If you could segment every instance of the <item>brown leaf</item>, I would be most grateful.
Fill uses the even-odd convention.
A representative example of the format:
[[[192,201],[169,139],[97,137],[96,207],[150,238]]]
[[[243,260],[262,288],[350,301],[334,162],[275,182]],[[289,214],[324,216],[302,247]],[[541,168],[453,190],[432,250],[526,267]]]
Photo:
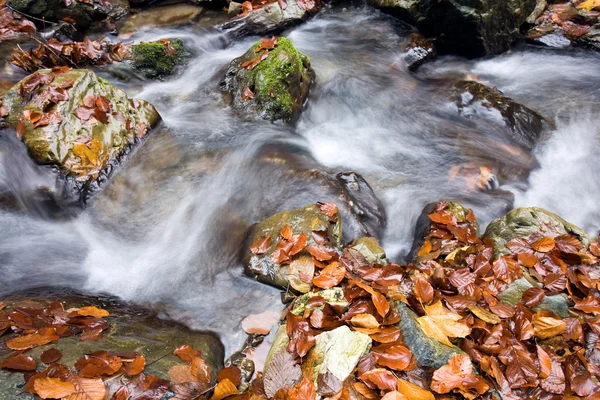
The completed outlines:
[[[44,377],[35,380],[34,385],[34,392],[39,396],[44,399],[50,398],[57,399],[62,399],[70,395],[75,392],[75,386],[70,382],[66,382],[61,380],[57,378],[53,378]]]
[[[32,334],[26,335],[9,340],[5,343],[7,347],[13,350],[26,350],[35,347],[40,346],[56,341],[60,339],[58,335],[56,335],[56,330],[53,328],[42,328],[36,332]]]
[[[354,326],[362,328],[366,328],[371,329],[378,328],[380,324],[374,316],[370,314],[362,313],[364,314],[358,314],[352,317],[350,321]]]
[[[320,246],[309,246],[305,248],[316,260],[321,261],[327,261],[331,260],[333,256],[332,255],[326,247]]]
[[[460,388],[462,385],[464,378],[472,374],[472,363],[468,356],[463,354],[459,354],[450,358],[447,364],[443,366],[434,372],[431,383],[431,389],[437,393],[443,394],[451,392],[452,390]]]
[[[420,302],[425,303],[429,303],[433,298],[434,294],[434,290],[428,280],[420,276],[414,282],[414,291],[415,295]]]
[[[321,272],[317,277],[313,278],[313,284],[318,287],[326,289],[336,286],[344,279],[346,271],[345,267],[338,262],[334,261],[324,268]]]
[[[146,361],[143,355],[139,354],[138,354],[133,361],[124,364],[124,373],[128,376],[134,376],[139,374],[144,370],[146,363]]]
[[[279,233],[281,237],[287,240],[291,240],[293,233],[292,229],[289,224],[287,224],[283,226]]]
[[[530,308],[534,307],[540,304],[545,297],[545,293],[543,289],[535,287],[527,289],[523,294],[522,299],[522,304]]]
[[[57,361],[62,357],[62,353],[58,349],[54,348],[51,348],[41,353],[40,358],[41,361],[46,364],[51,364]]]
[[[597,298],[592,295],[587,297],[576,302],[574,308],[583,312],[595,315],[600,315],[600,302]]]
[[[242,92],[242,101],[245,102],[250,101],[248,100],[254,99],[255,95],[250,88],[246,87],[245,87]]]
[[[374,347],[372,351],[375,361],[380,365],[399,371],[404,371],[414,369],[417,365],[412,352],[403,344],[394,343],[390,344],[384,344]]]
[[[196,380],[200,382],[209,383],[212,381],[212,369],[201,356],[197,356],[192,359],[191,364],[191,371]]]
[[[23,111],[23,114],[24,118],[33,124],[39,121],[43,114],[39,112],[29,109]]]
[[[250,60],[245,62],[242,64],[242,68],[246,69],[251,70],[256,67],[259,63],[267,58],[269,53],[268,51],[264,51],[256,57]]]
[[[111,110],[111,103],[109,99],[101,95],[100,95],[96,97],[95,102],[95,106],[103,112],[108,114]]]
[[[0,362],[0,368],[2,368],[19,371],[33,371],[36,369],[37,365],[36,361],[31,357],[23,355],[17,355],[6,358]]]
[[[450,212],[444,210],[442,211],[430,214],[428,216],[430,220],[436,223],[447,225],[455,226],[458,222],[455,216]]]
[[[546,378],[551,375],[552,369],[552,360],[550,356],[543,348],[538,345],[536,345],[538,359],[540,367],[540,372],[539,374],[541,378]]]
[[[296,259],[291,262],[288,268],[288,279],[292,287],[296,290],[302,293],[306,293],[310,291],[311,287],[311,282],[314,276],[315,267],[312,258],[313,257],[304,256]]]
[[[240,385],[242,381],[241,369],[236,366],[229,366],[219,371],[217,378],[217,382],[220,382],[228,378],[236,387]]]
[[[25,132],[26,128],[26,121],[25,117],[21,117],[18,122],[16,126],[16,133],[17,137],[21,138]]]
[[[534,333],[536,337],[543,339],[547,339],[563,333],[566,328],[566,323],[558,317],[557,317],[546,311],[540,311],[533,315],[532,324],[534,328]]]
[[[192,374],[192,370],[191,365],[175,365],[169,369],[168,374],[169,380],[175,384],[179,384],[189,382],[193,382],[197,381],[196,377]]]
[[[63,119],[61,114],[57,111],[58,112],[52,112],[43,114],[41,118],[34,124],[34,128],[36,128],[62,122]]]
[[[338,208],[336,204],[329,202],[327,203],[317,203],[317,205],[323,214],[324,214],[328,217],[331,222],[336,222],[337,220],[336,214],[338,213]]]
[[[237,388],[229,379],[225,379],[218,383],[214,390],[214,393],[210,400],[221,400],[230,396],[240,394]]]
[[[288,391],[288,396],[289,400],[316,400],[316,389],[314,384],[311,379],[305,377],[298,383]]]
[[[106,388],[101,378],[89,379],[74,375],[73,374],[69,380],[75,386],[75,391],[71,394],[63,398],[63,400],[104,400],[106,393]]]
[[[257,53],[262,50],[264,49],[266,50],[270,50],[274,49],[276,45],[278,40],[278,36],[274,36],[270,39],[266,38],[261,38],[259,47],[257,47],[254,51]]]
[[[263,236],[258,239],[251,245],[250,249],[253,254],[260,255],[266,253],[270,247],[271,243],[271,239],[270,236]]]
[[[398,392],[402,393],[409,400],[435,400],[433,393],[418,386],[408,381],[399,378],[397,388]]]
[[[128,388],[125,384],[125,386],[121,386],[114,394],[111,399],[112,400],[128,400],[130,396],[130,393]]]
[[[120,357],[114,356],[105,351],[98,351],[93,353],[86,355],[78,360],[75,364],[75,368],[79,371],[82,376],[86,378],[96,378],[103,375],[109,376],[117,372],[122,367],[123,363]]]
[[[142,121],[143,122],[140,122],[136,125],[135,132],[137,138],[141,138],[145,136],[149,129],[149,127],[147,123]]]
[[[380,368],[376,368],[360,375],[359,379],[364,382],[367,386],[381,390],[395,390],[397,385],[397,379],[393,373],[386,369]]]
[[[458,314],[453,312],[444,307],[441,301],[432,305],[424,307],[427,315],[418,318],[417,321],[426,335],[433,338],[446,345],[453,346],[448,337],[465,337],[470,334],[471,328],[467,325],[459,320],[463,318]]]
[[[554,239],[550,237],[546,236],[539,239],[532,243],[531,242],[531,247],[535,250],[539,252],[547,253],[554,249],[556,243]]]
[[[177,356],[181,359],[186,362],[190,362],[196,357],[197,357],[201,356],[201,352],[198,350],[188,345],[183,345],[174,350],[173,354]]]

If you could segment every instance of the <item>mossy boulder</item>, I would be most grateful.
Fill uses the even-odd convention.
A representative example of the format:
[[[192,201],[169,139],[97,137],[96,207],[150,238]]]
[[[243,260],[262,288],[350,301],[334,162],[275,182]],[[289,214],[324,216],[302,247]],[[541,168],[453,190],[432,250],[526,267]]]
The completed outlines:
[[[151,79],[160,78],[164,78],[172,74],[177,66],[183,64],[186,58],[186,52],[182,40],[178,38],[169,40],[150,42],[143,42],[132,46],[132,60],[134,68],[146,77]]]
[[[86,202],[91,194],[107,180],[115,168],[134,147],[141,144],[148,131],[158,124],[160,116],[152,105],[142,100],[130,100],[124,91],[117,88],[91,71],[83,69],[52,72],[48,69],[38,71],[19,82],[6,93],[2,101],[9,111],[6,121],[17,129],[17,134],[25,145],[30,156],[36,163],[52,167],[63,185],[65,200],[82,204]],[[36,114],[44,118],[49,115],[54,116],[47,125],[32,123]],[[35,85],[31,91],[21,89],[38,81],[47,82]]]
[[[58,292],[52,289],[37,291],[33,293],[26,292],[8,296],[3,299],[8,308],[0,313],[10,311],[13,305],[28,301],[36,301],[44,306],[52,301],[65,302],[65,309],[87,306],[96,306],[108,311],[111,316],[103,318],[110,323],[110,327],[104,331],[101,339],[97,341],[81,341],[79,335],[62,338],[58,341],[26,351],[25,353],[41,363],[39,369],[47,366],[40,362],[40,354],[50,348],[58,348],[63,356],[58,362],[72,369],[76,361],[85,355],[99,350],[125,352],[139,352],[146,358],[145,374],[158,376],[168,380],[168,371],[172,366],[185,364],[172,353],[179,346],[188,345],[200,350],[205,361],[211,366],[214,380],[218,371],[223,367],[224,348],[217,336],[209,333],[193,331],[181,324],[159,318],[153,313],[145,309],[125,304],[112,297],[92,297],[69,291]],[[31,399],[38,398],[23,391],[23,374],[0,369],[0,399],[13,399],[18,398]],[[9,332],[0,337],[0,360],[14,353],[2,344],[16,336]]]
[[[496,88],[491,88],[478,81],[457,81],[451,88],[451,97],[457,106],[460,115],[470,119],[483,117],[495,122],[499,120],[510,132],[510,139],[528,149],[532,149],[541,138],[544,130],[545,118],[538,113],[506,96]]]
[[[370,4],[403,20],[415,26],[427,37],[435,39],[437,49],[442,53],[460,54],[469,57],[478,57],[487,54],[498,54],[508,50],[511,44],[520,37],[520,28],[534,9],[536,5],[536,0],[510,0],[506,1],[486,0],[477,1],[469,0],[369,0]]]
[[[429,367],[434,369],[438,369],[445,365],[450,358],[457,354],[465,354],[462,350],[455,346],[450,347],[426,335],[420,326],[417,320],[417,315],[405,304],[399,301],[395,301],[392,305],[400,315],[401,319],[398,326],[402,333],[403,341],[406,345],[413,353],[420,367]]]
[[[229,5],[229,14],[233,16],[231,20],[221,25],[220,29],[231,30],[233,34],[242,35],[252,34],[261,35],[273,32],[280,32],[286,28],[299,24],[318,12],[323,2],[315,0],[301,0],[302,4],[300,7],[298,0],[289,0],[285,2],[273,2],[265,5],[242,16],[235,15],[242,12],[241,1],[231,1]],[[281,4],[286,4],[282,9]]]
[[[128,0],[92,0],[84,2],[80,1],[48,0],[7,0],[7,4],[16,10],[28,15],[51,22],[59,22],[65,18],[69,18],[74,20],[78,29],[83,30],[87,29],[93,22],[104,20],[110,18],[115,20],[124,16],[129,13],[130,8]],[[68,7],[65,3],[69,3]]]
[[[571,234],[577,237],[586,249],[591,242],[590,238],[584,230],[568,222],[557,215],[541,208],[531,207],[524,207],[512,210],[505,215],[492,221],[488,226],[484,234],[484,238],[490,238],[494,243],[494,256],[497,257],[504,254],[511,254],[506,245],[509,241],[518,238],[527,238],[534,233],[539,233],[546,236],[555,237],[565,234]]]
[[[260,117],[270,120],[283,120],[287,122],[293,121],[298,115],[307,97],[315,76],[307,56],[297,51],[290,40],[283,37],[279,37],[274,49],[270,50],[267,57],[251,69],[242,66],[259,56],[266,50],[256,51],[261,47],[261,42],[255,43],[245,54],[231,62],[221,86],[231,100],[231,107],[251,117]],[[253,96],[249,97],[246,90],[250,90]]]
[[[270,237],[270,246],[264,254],[256,255],[246,249],[246,272],[260,281],[281,288],[289,287],[288,270],[288,265],[276,264],[271,256],[282,239],[279,233],[286,224],[290,226],[294,235],[305,234],[307,238],[307,246],[317,245],[312,235],[312,231],[325,231],[334,244],[341,247],[342,229],[341,217],[337,214],[337,222],[331,222],[328,216],[323,213],[317,205],[311,204],[300,208],[277,213],[251,228],[247,249],[249,249],[249,245],[264,237]],[[308,254],[305,250],[294,256],[295,260]]]

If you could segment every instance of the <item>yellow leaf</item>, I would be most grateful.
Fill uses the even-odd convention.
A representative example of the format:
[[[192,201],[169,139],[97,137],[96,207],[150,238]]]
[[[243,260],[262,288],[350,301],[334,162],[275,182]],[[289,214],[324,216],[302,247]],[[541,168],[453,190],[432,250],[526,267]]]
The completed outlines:
[[[476,316],[480,319],[487,323],[495,324],[499,324],[502,320],[496,315],[487,310],[475,305],[467,305],[467,308]]]
[[[62,400],[104,400],[106,393],[106,388],[104,382],[99,378],[89,379],[73,375],[72,375],[70,379],[75,388],[74,392],[66,397]]]
[[[211,400],[221,400],[225,398],[230,396],[240,394],[236,387],[229,379],[225,379],[218,383],[214,390],[214,393]]]
[[[364,313],[365,314],[359,314],[352,317],[351,320],[352,325],[357,326],[362,328],[366,328],[370,329],[377,328],[379,327],[379,323],[373,315]]]
[[[532,324],[534,328],[534,335],[541,339],[545,339],[553,337],[562,333],[566,330],[566,323],[562,319],[553,317],[553,316],[544,315],[543,312],[539,312],[533,315]]]
[[[472,328],[461,322],[459,322],[462,318],[459,314],[455,313],[444,307],[440,300],[432,305],[424,307],[427,315],[418,318],[417,321],[427,336],[431,337],[448,346],[453,346],[448,337],[458,337],[463,338],[470,334]]]
[[[101,318],[106,317],[110,315],[109,312],[103,309],[98,308],[94,306],[88,306],[73,310],[71,313],[72,315],[83,316],[91,316],[97,318]]]
[[[433,393],[407,381],[403,379],[398,379],[397,390],[402,394],[409,400],[435,400]]]
[[[586,9],[584,10],[590,11],[595,8],[600,7],[600,0],[587,0],[575,6],[577,7],[575,8],[582,9]]]
[[[51,378],[45,377],[36,379],[34,383],[34,389],[35,393],[43,399],[51,398],[54,399],[60,399],[64,397],[68,396],[73,393],[75,389],[74,385],[70,382],[66,382],[61,380],[57,378]]]

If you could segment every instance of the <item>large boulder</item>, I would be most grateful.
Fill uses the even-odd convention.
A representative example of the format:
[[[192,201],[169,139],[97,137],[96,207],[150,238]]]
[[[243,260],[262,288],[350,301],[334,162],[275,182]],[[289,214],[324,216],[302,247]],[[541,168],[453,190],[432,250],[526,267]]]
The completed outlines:
[[[506,96],[496,88],[491,88],[479,82],[463,80],[455,83],[451,89],[451,97],[457,106],[460,114],[466,118],[476,118],[481,116],[491,121],[498,121],[511,131],[511,139],[528,149],[532,149],[542,136],[545,120],[540,114]]]
[[[511,254],[506,244],[510,241],[517,238],[528,238],[534,233],[539,233],[545,236],[556,237],[565,234],[571,234],[577,237],[586,248],[590,245],[591,240],[587,233],[582,229],[568,222],[557,215],[550,212],[544,209],[533,207],[525,207],[512,210],[504,216],[493,220],[488,226],[483,237],[491,239],[494,244],[494,256],[497,257],[504,254]]]
[[[91,297],[68,291],[60,293],[54,290],[39,290],[34,293],[23,292],[2,298],[7,306],[0,314],[14,311],[14,306],[19,305],[37,308],[45,308],[50,302],[57,301],[63,303],[65,310],[87,306],[94,306],[108,311],[110,315],[101,319],[110,323],[110,327],[104,330],[100,339],[91,341],[81,340],[81,334],[63,338],[55,342],[28,350],[24,353],[39,362],[41,353],[51,348],[57,348],[62,354],[59,363],[72,369],[79,358],[96,351],[139,352],[146,358],[145,374],[158,376],[163,379],[169,379],[168,372],[172,366],[185,364],[172,353],[179,346],[188,345],[201,351],[202,357],[212,369],[214,380],[217,372],[223,367],[224,348],[217,336],[209,333],[193,331],[183,325],[159,318],[153,313],[145,309],[128,305],[110,297]],[[33,399],[33,396],[23,391],[23,374],[0,369],[0,398],[5,399],[14,398]],[[14,353],[4,345],[5,342],[17,336],[10,330],[0,337],[0,361]],[[47,365],[40,363],[38,370],[44,369]]]
[[[142,142],[148,131],[158,124],[160,116],[152,105],[142,100],[129,99],[126,93],[88,70],[58,69],[54,71],[49,69],[38,71],[24,79],[8,91],[2,100],[8,111],[6,121],[16,129],[17,135],[24,144],[31,158],[38,164],[52,167],[61,187],[57,187],[57,192],[62,191],[62,200],[68,204],[73,203],[84,204],[95,190],[103,184],[128,153]]]
[[[287,28],[300,23],[317,13],[322,3],[317,0],[282,0],[280,1],[272,1],[264,5],[254,5],[254,8],[246,12],[242,13],[243,8],[241,2],[231,1],[229,4],[229,14],[234,16],[231,20],[221,25],[220,28],[230,30],[241,35],[252,34],[261,35],[273,32],[280,32]],[[235,14],[243,13],[239,15]]]
[[[231,62],[221,87],[230,97],[232,107],[237,110],[251,117],[259,116],[269,120],[276,120],[293,121],[298,115],[307,97],[315,75],[307,56],[297,51],[290,40],[282,37],[276,39],[273,50],[265,49],[264,43],[269,41],[264,39],[254,44],[245,54]],[[265,47],[273,47],[271,43]],[[254,60],[259,61],[256,65]]]
[[[485,0],[478,1],[464,0],[368,0],[372,5],[392,14],[414,25],[428,37],[436,39],[436,48],[442,53],[450,53],[464,55],[468,57],[476,57],[488,54],[498,54],[508,50],[509,46],[520,36],[520,28],[534,9],[536,5],[536,0],[511,0],[507,1]]]
[[[122,17],[128,13],[130,8],[128,0],[98,0],[84,1],[46,0],[7,0],[7,4],[12,8],[25,14],[31,16],[51,22],[57,22],[67,18],[74,20],[77,28],[81,30],[85,30],[95,21],[103,20],[107,18],[116,19]]]

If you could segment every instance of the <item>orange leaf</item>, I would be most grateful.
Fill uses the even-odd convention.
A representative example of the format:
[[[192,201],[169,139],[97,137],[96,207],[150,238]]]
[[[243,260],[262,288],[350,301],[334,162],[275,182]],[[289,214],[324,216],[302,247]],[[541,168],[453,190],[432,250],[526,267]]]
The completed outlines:
[[[399,392],[394,390],[385,394],[382,399],[383,400],[409,400],[406,396]]]
[[[237,388],[229,379],[225,379],[218,383],[214,390],[214,393],[211,400],[221,400],[227,397],[240,394]]]
[[[366,383],[376,387],[381,390],[395,390],[397,386],[397,379],[393,373],[386,369],[381,368],[377,368],[366,372],[360,375],[359,379]]]
[[[417,299],[423,303],[429,303],[433,298],[434,294],[434,290],[430,283],[426,279],[422,277],[418,277],[414,283],[414,292]]]
[[[43,399],[51,398],[56,399],[61,399],[72,394],[75,390],[75,386],[70,382],[66,382],[61,380],[57,378],[53,378],[43,377],[35,380],[34,385],[34,392]]]
[[[60,339],[56,332],[54,328],[43,328],[35,333],[15,338],[10,340],[5,343],[7,347],[13,350],[26,350],[35,347],[44,345]]]
[[[373,315],[364,313],[362,314],[358,314],[352,317],[350,321],[353,325],[363,328],[374,329],[379,327],[379,323]]]
[[[313,279],[313,284],[318,287],[325,289],[328,289],[337,285],[344,279],[346,270],[345,267],[335,260],[322,270],[319,276]]]
[[[555,240],[552,238],[547,236],[542,238],[541,238],[532,243],[531,242],[531,246],[535,251],[546,253],[551,251],[555,246]]]
[[[408,400],[435,400],[433,393],[403,379],[399,378],[397,390],[405,396],[406,396]]]
[[[136,358],[131,362],[126,364],[124,368],[124,371],[127,376],[134,376],[139,374],[144,370],[146,363],[146,361],[143,355],[140,354],[136,356]]]
[[[285,224],[287,225],[283,226],[279,234],[280,234],[280,236],[287,240],[291,240],[293,233],[292,229],[289,224]]]
[[[316,389],[311,379],[304,377],[302,381],[301,381],[289,390],[288,393],[289,400],[316,400]]]
[[[106,317],[110,315],[108,311],[98,308],[94,306],[88,306],[72,311],[69,315],[70,317],[75,316],[91,316],[97,318],[101,318]]]
[[[263,236],[255,241],[251,246],[250,249],[252,253],[259,255],[263,254],[267,252],[270,246],[271,239],[270,236]]]

